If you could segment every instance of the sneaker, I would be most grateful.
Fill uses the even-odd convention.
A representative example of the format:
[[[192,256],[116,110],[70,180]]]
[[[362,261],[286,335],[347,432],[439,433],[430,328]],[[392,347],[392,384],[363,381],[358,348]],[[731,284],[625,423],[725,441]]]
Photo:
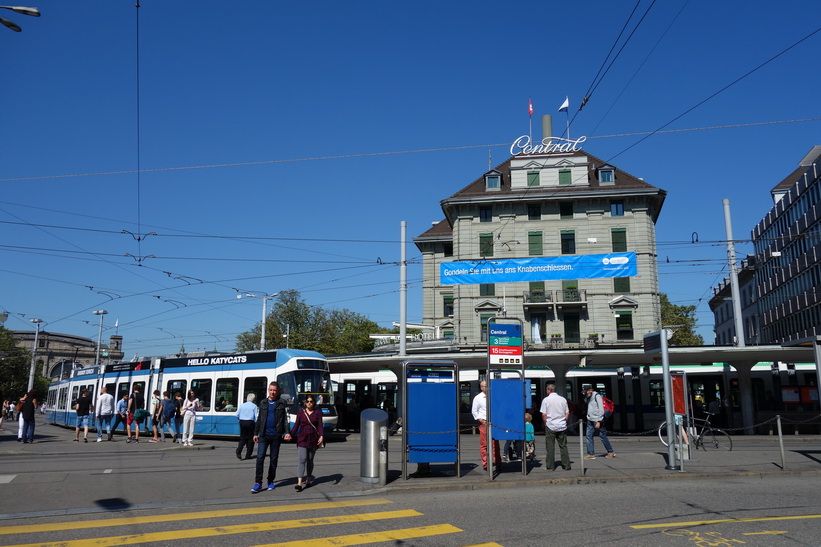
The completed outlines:
[[[100,443],[98,442],[102,442],[103,438],[102,440],[102,437],[98,437],[96,441],[96,442]]]
[[[133,440],[134,443],[139,443],[139,439],[136,438],[134,439]]]
[[[606,456],[606,458],[612,459],[615,458],[616,455],[615,452],[609,452]]]
[[[262,487],[261,483],[255,483],[251,490],[252,493],[259,493],[262,488]]]
[[[83,442],[85,443],[88,443],[88,439],[86,438],[85,437]]]
[[[131,438],[127,438],[126,442],[129,443],[133,442],[132,441],[132,439]]]
[[[588,460],[592,460],[597,458],[595,457],[597,456],[588,454],[584,456],[584,459]]]
[[[160,442],[156,439],[151,439],[150,438],[149,443],[155,443]]]
[[[268,485],[267,490],[269,490],[270,491],[275,489],[275,484],[273,482],[269,482]]]

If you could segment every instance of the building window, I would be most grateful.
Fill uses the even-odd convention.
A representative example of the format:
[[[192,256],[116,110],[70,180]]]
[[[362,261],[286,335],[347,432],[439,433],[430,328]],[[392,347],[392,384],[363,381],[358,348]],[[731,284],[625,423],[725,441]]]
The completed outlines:
[[[611,202],[611,216],[624,216],[624,202],[621,200],[615,200]]]
[[[576,251],[575,246],[575,231],[561,231],[560,238],[561,236],[561,254],[575,254]]]
[[[542,232],[528,232],[528,245],[529,255],[534,256],[541,256],[543,253],[543,236]]]
[[[572,175],[570,169],[559,169],[559,185],[571,185],[572,181]]]
[[[559,206],[560,212],[560,219],[572,219],[574,215],[574,207],[573,202],[560,202]]]
[[[495,296],[495,284],[489,283],[491,284],[479,284],[479,296]]]
[[[485,179],[486,181],[486,189],[491,190],[496,190],[500,189],[501,176],[497,175],[487,175]]]
[[[492,212],[492,206],[479,206],[479,214],[480,222],[492,222],[493,217]]]
[[[443,296],[443,316],[454,316],[453,295],[448,294]]]
[[[626,229],[611,229],[612,248],[612,252],[627,252],[627,248]]]
[[[614,286],[614,293],[630,293],[630,277],[617,277],[613,278]]]
[[[607,184],[614,184],[614,170],[607,168],[609,169],[600,169],[598,172],[598,179],[600,183]]]
[[[633,331],[632,312],[616,312],[616,322],[617,340],[633,340]]]
[[[527,186],[532,187],[540,185],[540,171],[528,171],[527,176]]]
[[[479,239],[479,252],[480,256],[485,257],[493,257],[493,233],[488,234],[480,234]]]
[[[445,257],[453,256],[453,244],[451,243],[445,243],[443,246],[443,253]]]
[[[580,314],[575,312],[571,313],[563,313],[564,339],[565,343],[576,344],[580,343]]]
[[[495,316],[492,314],[480,314],[481,328],[481,342],[488,342],[488,321]]]
[[[534,205],[528,205],[528,220],[541,220],[541,207],[538,203]]]

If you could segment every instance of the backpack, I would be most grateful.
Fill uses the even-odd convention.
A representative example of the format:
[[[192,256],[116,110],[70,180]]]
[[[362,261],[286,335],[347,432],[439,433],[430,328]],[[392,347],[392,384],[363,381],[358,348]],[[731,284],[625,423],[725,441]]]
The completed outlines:
[[[163,404],[161,415],[163,419],[170,421],[176,414],[176,409],[174,403],[169,399],[164,399]]]
[[[615,404],[612,400],[602,396],[602,404],[604,411],[604,419],[608,419],[614,414],[615,410]]]

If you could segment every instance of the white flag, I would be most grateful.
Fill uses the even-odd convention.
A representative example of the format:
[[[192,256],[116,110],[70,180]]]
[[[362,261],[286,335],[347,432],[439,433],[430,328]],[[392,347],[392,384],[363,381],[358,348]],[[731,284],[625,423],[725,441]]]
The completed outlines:
[[[563,102],[561,106],[558,110],[560,112],[564,111],[567,112],[569,107],[569,99],[567,96],[564,102]]]
[[[114,329],[115,327],[115,329],[118,328],[118,320],[119,322],[118,317],[115,321]]]

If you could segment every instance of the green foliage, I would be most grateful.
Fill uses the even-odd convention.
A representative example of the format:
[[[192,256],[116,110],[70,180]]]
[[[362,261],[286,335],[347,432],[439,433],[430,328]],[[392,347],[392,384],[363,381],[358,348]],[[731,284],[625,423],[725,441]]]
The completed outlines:
[[[23,395],[27,390],[31,359],[31,354],[28,350],[17,347],[16,342],[9,330],[0,326],[0,394],[3,398],[16,399]],[[40,388],[38,384],[34,386]]]
[[[369,352],[373,347],[373,342],[368,335],[380,331],[379,326],[362,315],[346,309],[340,310],[328,310],[318,307],[308,306],[297,290],[281,291],[273,303],[266,321],[266,347],[272,349],[285,347],[317,351],[325,355],[360,353]],[[252,329],[237,336],[236,351],[242,352],[260,348],[261,324],[257,323]]]
[[[670,346],[695,346],[704,344],[702,336],[694,332],[696,321],[695,313],[696,305],[686,306],[680,306],[671,304],[666,294],[662,293],[660,295],[661,320],[663,326],[680,325],[672,329],[673,335],[669,343]]]

